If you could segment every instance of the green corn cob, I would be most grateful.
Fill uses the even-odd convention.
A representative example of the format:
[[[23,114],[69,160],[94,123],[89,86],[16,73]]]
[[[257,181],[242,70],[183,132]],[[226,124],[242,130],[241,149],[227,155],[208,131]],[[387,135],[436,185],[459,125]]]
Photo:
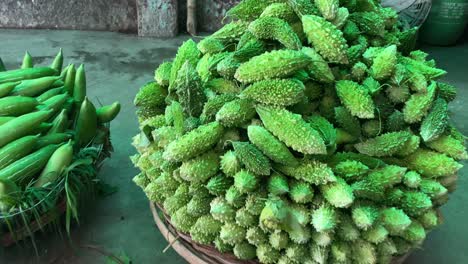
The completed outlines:
[[[266,128],[268,130],[280,140],[293,149],[306,154],[322,154],[326,153],[326,147],[318,132],[311,128],[309,124],[301,118],[301,116],[294,114],[284,109],[273,108],[262,106],[257,106],[257,112]]]
[[[347,64],[348,62],[347,50],[348,46],[345,39],[343,37],[343,33],[338,29],[331,23],[320,17],[312,15],[304,15],[302,19],[304,30],[307,36],[309,41],[315,48],[323,57],[325,59],[330,62],[334,62],[342,64]]]
[[[254,57],[247,62],[242,64],[237,70],[234,77],[241,82],[245,83],[249,83],[266,79],[281,78],[293,75],[296,72],[302,69],[311,62],[310,58],[299,51],[289,50],[277,50],[268,52],[258,56]]]

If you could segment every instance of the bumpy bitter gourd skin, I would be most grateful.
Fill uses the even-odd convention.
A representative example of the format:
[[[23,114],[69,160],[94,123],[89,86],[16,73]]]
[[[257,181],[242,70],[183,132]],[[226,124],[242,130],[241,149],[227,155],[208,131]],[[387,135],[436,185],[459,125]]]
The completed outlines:
[[[440,224],[436,209],[445,203],[454,189],[461,160],[468,159],[464,136],[449,122],[448,103],[456,97],[456,87],[436,80],[446,74],[426,52],[414,50],[416,29],[404,29],[393,9],[381,7],[378,0],[244,0],[227,14],[233,20],[197,44],[188,41],[180,48],[175,60],[160,65],[155,72],[155,80],[138,95],[140,130],[133,143],[139,153],[131,161],[143,172],[133,179],[137,185],[143,188],[149,199],[164,207],[174,226],[180,232],[189,233],[195,242],[214,246],[219,252],[232,253],[239,259],[268,263],[390,263],[395,255],[403,255],[420,245],[429,231]],[[7,122],[12,119],[0,117],[0,122]]]
[[[186,134],[180,138],[175,141],[171,142],[167,147],[164,153],[164,159],[171,161],[181,161],[189,159],[203,153],[215,144],[221,138],[224,128],[217,122],[213,122],[206,125],[198,127],[198,128]]]
[[[257,112],[265,126],[269,131],[287,145],[297,151],[307,154],[321,154],[326,153],[326,147],[318,132],[311,128],[309,124],[300,116],[283,109],[261,106],[257,106]]]
[[[371,73],[373,77],[377,80],[383,80],[390,77],[394,73],[397,61],[397,48],[395,45],[391,45],[380,52],[374,59],[371,69]]]
[[[202,85],[201,80],[194,68],[189,62],[186,62],[181,68],[178,73],[176,79],[173,84],[175,89],[178,96],[178,99],[183,108],[185,113],[189,116],[198,117],[202,112],[204,105],[206,101],[206,97],[204,93]]]
[[[310,43],[314,46],[318,53],[320,53],[323,57],[325,59],[330,62],[334,62],[344,64],[348,63],[347,51],[348,46],[345,39],[343,37],[343,33],[339,30],[331,23],[327,21],[323,18],[318,16],[310,15],[304,15],[302,19],[304,30]]]
[[[201,54],[197,47],[197,45],[193,40],[189,40],[185,42],[184,42],[182,46],[178,49],[177,55],[172,64],[169,82],[170,87],[169,89],[171,90],[173,84],[177,77],[177,75],[182,66],[188,61],[192,66],[196,66],[197,63]]]
[[[332,71],[327,62],[312,48],[307,47],[303,47],[301,51],[306,55],[311,58],[312,61],[307,68],[308,73],[310,74],[313,79],[315,79],[320,82],[327,83],[333,83],[335,79],[335,76],[334,76]]]
[[[421,123],[420,132],[422,139],[427,142],[437,139],[446,129],[448,124],[448,105],[444,99],[439,98],[435,101],[433,106],[431,110]]]
[[[263,127],[251,125],[247,129],[248,137],[251,142],[255,145],[267,156],[272,160],[278,163],[286,165],[296,165],[298,162],[294,156],[289,150],[284,143],[279,140],[264,128]]]
[[[436,85],[433,81],[428,88],[426,92],[416,93],[417,94],[412,94],[410,98],[405,104],[403,111],[405,122],[412,124],[418,122],[426,115],[432,104],[435,95],[436,89]]]
[[[310,58],[299,51],[289,50],[279,50],[265,53],[261,55],[254,57],[247,62],[242,64],[237,70],[234,77],[241,82],[245,83],[249,83],[266,79],[281,78],[290,76],[307,66],[311,62]]]
[[[217,154],[213,152],[209,152],[199,156],[185,162],[181,165],[180,170],[180,177],[187,181],[194,182],[203,182],[215,175],[218,171],[219,167],[219,158]]]
[[[267,8],[270,4],[284,2],[281,0],[243,0],[243,1],[227,12],[227,16],[233,17],[243,21],[250,21],[255,19],[262,14],[265,8]]]
[[[336,83],[336,89],[338,96],[342,102],[351,113],[355,117],[366,119],[374,118],[375,107],[371,97],[367,93],[360,85],[352,81],[341,80]]]
[[[406,142],[410,139],[411,133],[404,131],[398,132],[393,132],[385,134],[379,136],[357,144],[356,143],[355,147],[360,153],[372,156],[380,157],[383,156],[391,156],[399,151],[404,147]]]
[[[304,95],[304,91],[305,87],[301,82],[294,79],[272,79],[270,80],[263,80],[252,84],[242,91],[239,96],[243,98],[251,99],[260,103],[269,105],[286,106],[293,105],[299,102]]]
[[[249,30],[256,38],[261,39],[275,40],[285,46],[285,48],[293,50],[298,50],[302,48],[302,44],[298,36],[287,22],[279,18],[273,17],[261,17],[254,21],[249,25]]]
[[[165,62],[161,64],[160,65],[155,71],[155,75],[154,78],[157,83],[162,86],[168,86],[170,78],[172,66],[172,62]]]
[[[244,165],[247,170],[258,175],[269,175],[271,167],[270,163],[268,159],[258,148],[251,144],[246,142],[233,142],[233,146],[237,157]]]
[[[238,99],[229,102],[222,106],[219,110],[216,115],[216,120],[226,127],[234,127],[239,126],[243,124],[249,120],[252,119],[255,114],[255,109],[251,100],[247,99]]]
[[[335,19],[337,15],[338,12],[339,2],[338,0],[315,0],[314,2],[318,9],[322,15],[326,20],[331,21]]]
[[[299,18],[296,14],[292,7],[289,4],[285,3],[273,3],[264,9],[264,10],[260,16],[261,17],[272,17],[279,18],[289,23],[293,23],[299,20]]]

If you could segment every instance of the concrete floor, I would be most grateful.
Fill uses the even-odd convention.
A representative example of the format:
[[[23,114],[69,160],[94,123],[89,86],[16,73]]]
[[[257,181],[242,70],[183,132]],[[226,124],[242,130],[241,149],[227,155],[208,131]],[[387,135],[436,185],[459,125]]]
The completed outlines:
[[[141,38],[131,35],[103,32],[53,31],[42,30],[0,30],[0,55],[8,68],[19,67],[25,49],[35,57],[37,64],[49,64],[59,47],[63,47],[66,58],[65,63],[85,63],[88,82],[88,95],[94,100],[107,104],[117,100],[122,103],[122,112],[112,124],[112,136],[115,152],[112,158],[106,162],[101,172],[101,176],[104,181],[119,188],[118,192],[111,196],[97,200],[83,216],[80,227],[75,227],[72,233],[72,245],[57,235],[43,235],[38,238],[39,257],[36,257],[30,244],[24,244],[6,249],[0,249],[0,263],[90,263],[106,263],[106,257],[91,248],[97,247],[116,255],[127,255],[135,264],[164,263],[185,263],[172,249],[162,253],[167,244],[156,228],[148,208],[148,203],[142,191],[130,181],[137,172],[132,166],[128,157],[135,152],[130,144],[131,138],[138,130],[134,107],[132,102],[138,88],[153,78],[153,71],[158,64],[174,56],[177,48],[187,37],[183,36],[173,39],[161,40]],[[468,228],[466,228],[468,192],[464,191],[468,189],[468,172],[465,167],[461,172],[458,191],[452,195],[450,203],[443,208],[445,223],[438,229],[432,232],[421,250],[414,253],[406,263],[446,263],[457,264],[468,263]],[[451,106],[454,121],[464,134],[468,135],[468,111],[465,110],[468,103],[468,40],[458,46],[446,48],[432,47],[424,47],[438,62],[439,66],[448,71],[447,81],[459,87],[459,97]]]

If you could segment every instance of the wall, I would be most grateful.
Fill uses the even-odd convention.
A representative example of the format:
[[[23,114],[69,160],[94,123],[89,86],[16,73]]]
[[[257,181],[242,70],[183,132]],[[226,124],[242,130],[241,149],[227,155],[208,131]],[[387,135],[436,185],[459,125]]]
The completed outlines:
[[[138,25],[137,2],[140,15],[140,35],[166,37],[174,35],[177,31],[186,33],[186,0],[0,0],[0,28],[34,28],[57,29],[98,30],[129,32],[134,33],[138,32]],[[213,32],[222,26],[222,21],[227,11],[241,0],[198,0],[197,5],[198,32]],[[159,8],[148,8],[157,5],[168,4],[178,5],[178,31],[177,28],[177,20],[173,21],[174,17],[167,11],[163,14],[152,16],[153,10],[163,10]],[[163,29],[161,24],[166,24]],[[160,23],[164,20],[168,23]]]
[[[93,30],[103,30],[129,32],[137,32],[137,13],[135,0],[0,0],[0,27],[9,28],[51,28]]]

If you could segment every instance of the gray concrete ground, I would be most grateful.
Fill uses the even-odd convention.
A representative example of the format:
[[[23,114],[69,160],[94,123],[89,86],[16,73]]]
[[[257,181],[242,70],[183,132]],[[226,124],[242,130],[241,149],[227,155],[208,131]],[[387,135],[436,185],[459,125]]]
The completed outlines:
[[[66,62],[85,63],[89,88],[88,93],[93,100],[99,100],[106,105],[118,99],[122,104],[122,112],[116,121],[112,123],[112,136],[115,152],[112,158],[106,162],[101,172],[102,179],[112,185],[118,186],[119,190],[116,194],[96,201],[82,218],[81,226],[75,227],[72,233],[73,246],[69,246],[67,240],[53,234],[41,235],[38,239],[40,256],[36,258],[31,246],[27,244],[0,250],[0,263],[91,263],[106,263],[103,255],[90,248],[98,247],[117,255],[124,254],[138,264],[161,263],[185,263],[172,249],[162,253],[167,244],[154,225],[145,195],[130,181],[137,172],[127,157],[135,152],[130,144],[131,138],[138,130],[132,102],[137,89],[152,78],[154,69],[160,63],[174,56],[177,48],[187,36],[164,40],[151,39],[116,33],[94,32],[31,30],[0,30],[0,56],[9,68],[19,67],[24,50],[28,50],[35,57],[38,64],[49,64],[59,47],[63,47],[66,57]],[[446,221],[439,229],[432,232],[421,250],[414,253],[406,263],[446,263],[457,264],[468,263],[468,228],[466,228],[468,192],[464,191],[468,188],[467,169],[463,168],[459,181],[459,190],[452,195],[450,203],[443,209]],[[461,45],[447,48],[431,47],[424,48],[437,60],[439,65],[448,71],[447,81],[459,87],[459,97],[451,106],[454,121],[464,133],[468,135],[468,111],[465,110],[468,103],[468,67],[466,62],[468,58],[468,42]]]

